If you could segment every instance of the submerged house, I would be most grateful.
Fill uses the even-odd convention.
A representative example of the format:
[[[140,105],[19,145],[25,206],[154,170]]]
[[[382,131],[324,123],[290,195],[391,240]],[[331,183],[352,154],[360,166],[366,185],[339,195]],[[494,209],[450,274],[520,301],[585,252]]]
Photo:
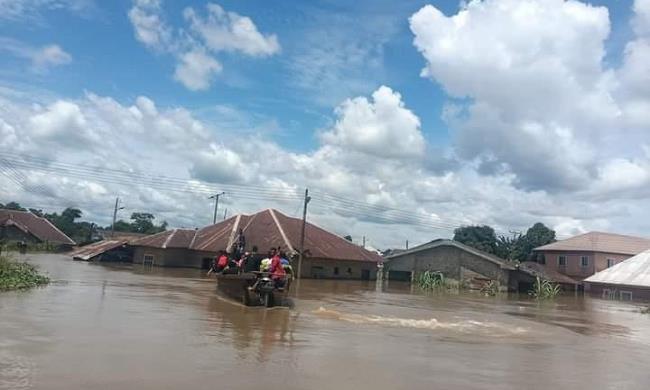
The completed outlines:
[[[599,232],[587,233],[539,247],[534,249],[539,263],[544,264],[546,268],[574,278],[581,280],[617,264],[650,248],[650,239],[631,236]]]
[[[302,220],[287,216],[274,209],[269,209],[250,215],[237,215],[216,224],[199,229],[174,229],[136,240],[131,244],[134,248],[133,263],[143,263],[161,266],[178,267],[209,268],[215,256],[219,251],[231,248],[241,230],[245,238],[246,244],[245,251],[252,251],[255,246],[260,253],[266,253],[270,248],[279,247],[291,257],[297,258],[300,243]],[[315,225],[307,222],[305,228],[305,250],[300,277],[372,280],[376,278],[378,264],[382,262],[382,257],[375,252],[369,251]],[[294,261],[294,270],[298,270]]]
[[[650,250],[641,253],[611,267],[597,273],[584,280],[585,286],[585,291],[610,299],[633,300],[650,300]]]
[[[387,256],[384,267],[388,280],[405,281],[412,281],[418,274],[428,271],[434,271],[442,273],[446,277],[477,287],[491,281],[497,282],[503,290],[527,292],[532,288],[534,282],[537,277],[557,283],[567,290],[574,290],[577,284],[574,280],[565,276],[546,272],[544,268],[527,262],[516,264],[453,240],[445,239],[437,239],[419,246]]]
[[[9,243],[23,242],[27,244],[43,244],[47,246],[63,250],[69,249],[76,244],[75,242],[45,218],[36,215],[27,211],[18,211],[14,210],[0,209],[0,240]]]

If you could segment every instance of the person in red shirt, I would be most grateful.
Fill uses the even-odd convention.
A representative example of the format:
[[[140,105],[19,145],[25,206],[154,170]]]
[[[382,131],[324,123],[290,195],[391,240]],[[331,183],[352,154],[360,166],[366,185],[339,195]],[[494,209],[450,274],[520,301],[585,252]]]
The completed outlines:
[[[286,275],[286,272],[283,267],[279,253],[274,249],[272,252],[271,263],[269,269],[272,279],[276,281],[276,285],[277,284],[283,283]]]

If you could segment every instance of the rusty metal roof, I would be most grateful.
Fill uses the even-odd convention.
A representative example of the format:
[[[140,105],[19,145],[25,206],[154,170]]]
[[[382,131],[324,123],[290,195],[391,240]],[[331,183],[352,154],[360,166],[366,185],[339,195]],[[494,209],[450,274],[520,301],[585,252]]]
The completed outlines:
[[[160,248],[189,248],[191,243],[194,238],[196,231],[192,229],[173,229],[131,241],[131,245],[138,246],[142,246]]]
[[[20,211],[0,209],[0,226],[13,226],[28,234],[32,235],[45,243],[45,241],[56,244],[75,245],[75,242],[57,228],[47,219],[26,211]]]
[[[583,251],[622,254],[635,255],[650,248],[650,239],[602,232],[590,232],[585,234],[580,235],[567,239],[535,248],[535,251]]]
[[[295,218],[289,217],[274,209],[268,209],[251,215],[237,215],[217,224],[208,226],[198,230],[184,230],[168,231],[137,240],[132,245],[156,247],[183,247],[188,249],[212,252],[229,249],[236,240],[240,228],[243,232],[246,240],[246,249],[251,250],[255,245],[261,253],[275,247],[280,247],[288,253],[296,253],[299,249],[302,220]],[[376,253],[369,251],[325,230],[307,222],[305,232],[305,252],[308,257],[316,258],[376,262],[381,262],[383,258]]]
[[[106,252],[111,250],[123,246],[129,242],[126,240],[121,240],[104,240],[91,244],[81,247],[70,254],[74,259],[83,260],[87,261]]]
[[[576,285],[580,283],[573,279],[568,276],[558,272],[549,267],[545,267],[544,265],[534,262],[527,261],[519,264],[518,269],[534,277],[539,277],[542,279],[550,281],[555,283]]]

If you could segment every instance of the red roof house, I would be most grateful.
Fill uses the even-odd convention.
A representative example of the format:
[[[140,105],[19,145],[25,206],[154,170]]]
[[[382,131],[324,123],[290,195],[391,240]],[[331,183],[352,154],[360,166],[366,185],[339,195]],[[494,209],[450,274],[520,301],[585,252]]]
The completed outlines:
[[[267,209],[252,215],[236,215],[219,223],[195,230],[185,229],[174,229],[137,240],[131,244],[136,247],[134,263],[151,262],[158,265],[207,268],[216,253],[222,250],[230,250],[237,239],[240,229],[243,233],[246,243],[245,251],[252,251],[254,246],[263,254],[270,249],[280,247],[290,256],[296,257],[299,251],[302,220],[287,216],[274,209]],[[377,264],[383,260],[377,253],[369,251],[315,225],[307,222],[305,230],[305,246],[304,261],[302,265],[302,276],[309,277],[364,279],[375,279]]]

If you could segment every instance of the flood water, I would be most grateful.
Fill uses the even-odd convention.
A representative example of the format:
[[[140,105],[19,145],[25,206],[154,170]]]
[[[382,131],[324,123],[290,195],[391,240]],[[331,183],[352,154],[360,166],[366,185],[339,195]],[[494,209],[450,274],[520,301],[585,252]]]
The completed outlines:
[[[428,295],[413,291],[406,284],[392,283],[378,287],[374,282],[302,280],[293,302],[294,308],[247,308],[216,295],[215,282],[196,270],[144,269],[140,266],[109,266],[77,262],[61,255],[26,255],[30,262],[37,264],[54,280],[48,287],[22,292],[0,293],[0,389],[356,389],[650,389],[650,315],[641,314],[635,305],[572,296],[541,305],[524,297],[487,298],[476,295]]]

